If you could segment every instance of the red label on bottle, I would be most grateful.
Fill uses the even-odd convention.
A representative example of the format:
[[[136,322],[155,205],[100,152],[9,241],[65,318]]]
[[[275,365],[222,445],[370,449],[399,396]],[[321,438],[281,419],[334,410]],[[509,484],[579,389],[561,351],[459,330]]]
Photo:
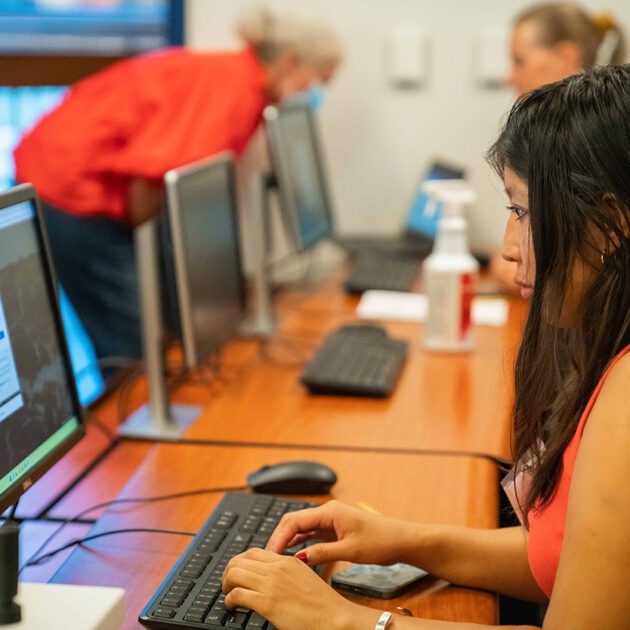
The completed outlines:
[[[465,339],[469,333],[472,322],[471,317],[472,302],[474,291],[474,274],[470,273],[461,275],[461,310],[460,333],[460,339]]]

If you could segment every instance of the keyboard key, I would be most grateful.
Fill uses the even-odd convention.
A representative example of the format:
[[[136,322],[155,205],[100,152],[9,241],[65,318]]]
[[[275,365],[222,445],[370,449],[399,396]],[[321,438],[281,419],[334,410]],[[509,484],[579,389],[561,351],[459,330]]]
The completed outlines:
[[[223,626],[228,613],[224,612],[211,610],[209,614],[205,617],[204,623],[210,625],[218,625]]]
[[[243,612],[230,612],[224,624],[226,628],[238,628],[242,629],[245,628],[248,618],[248,614]]]
[[[157,618],[170,619],[176,615],[175,610],[167,608],[160,608],[154,609],[153,616]]]
[[[246,626],[246,630],[263,630],[267,623],[265,619],[257,613],[253,612]]]

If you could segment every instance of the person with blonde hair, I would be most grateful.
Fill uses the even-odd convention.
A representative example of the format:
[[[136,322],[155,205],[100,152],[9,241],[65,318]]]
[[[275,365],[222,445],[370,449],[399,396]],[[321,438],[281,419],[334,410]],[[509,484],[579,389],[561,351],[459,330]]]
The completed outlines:
[[[184,48],[171,48],[121,61],[71,87],[63,102],[24,136],[14,153],[17,181],[34,183],[41,198],[53,256],[61,282],[93,340],[98,357],[114,355],[137,357],[141,354],[139,312],[132,229],[160,212],[162,179],[166,171],[226,150],[241,153],[259,125],[265,106],[307,90],[312,83],[329,81],[341,59],[341,45],[334,31],[324,24],[296,14],[284,15],[260,7],[244,15],[237,28],[245,47],[235,51],[195,51]]]
[[[511,46],[512,69],[507,81],[518,96],[544,85],[596,66],[622,64],[626,62],[626,40],[622,29],[609,13],[590,14],[575,3],[560,2],[537,4],[525,10],[517,16],[513,23]],[[506,261],[497,253],[492,257],[491,266],[492,276],[509,292],[520,291],[513,281],[515,265]]]

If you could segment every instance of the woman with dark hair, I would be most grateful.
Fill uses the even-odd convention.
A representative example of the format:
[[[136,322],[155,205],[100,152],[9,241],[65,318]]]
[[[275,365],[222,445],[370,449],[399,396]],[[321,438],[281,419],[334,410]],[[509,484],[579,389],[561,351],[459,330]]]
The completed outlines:
[[[435,576],[463,586],[489,590],[532,601],[550,601],[543,627],[548,630],[618,630],[630,628],[630,536],[630,408],[628,401],[630,381],[630,66],[596,68],[539,89],[522,98],[514,107],[501,134],[489,154],[490,161],[503,178],[511,205],[502,255],[517,263],[516,281],[524,298],[531,298],[531,308],[516,366],[514,424],[515,468],[504,484],[523,526],[494,531],[405,522],[378,516],[336,502],[285,516],[264,550],[251,550],[231,561],[222,581],[228,605],[252,607],[281,630],[340,629],[470,628],[474,626],[385,615],[379,622],[379,612],[353,604],[332,590],[299,560],[312,565],[339,560],[383,564],[404,562],[422,567]],[[308,547],[295,559],[276,554],[315,535],[328,541]]]

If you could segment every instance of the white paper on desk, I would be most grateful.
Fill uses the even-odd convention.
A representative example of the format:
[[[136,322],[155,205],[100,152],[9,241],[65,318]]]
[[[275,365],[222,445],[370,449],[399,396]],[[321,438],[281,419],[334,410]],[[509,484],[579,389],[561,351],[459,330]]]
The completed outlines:
[[[428,301],[425,294],[385,291],[368,291],[363,293],[356,310],[357,316],[363,319],[372,319],[417,322],[425,322],[428,311]],[[502,326],[506,323],[508,314],[508,303],[505,299],[497,298],[474,298],[472,308],[472,318],[475,325]]]

